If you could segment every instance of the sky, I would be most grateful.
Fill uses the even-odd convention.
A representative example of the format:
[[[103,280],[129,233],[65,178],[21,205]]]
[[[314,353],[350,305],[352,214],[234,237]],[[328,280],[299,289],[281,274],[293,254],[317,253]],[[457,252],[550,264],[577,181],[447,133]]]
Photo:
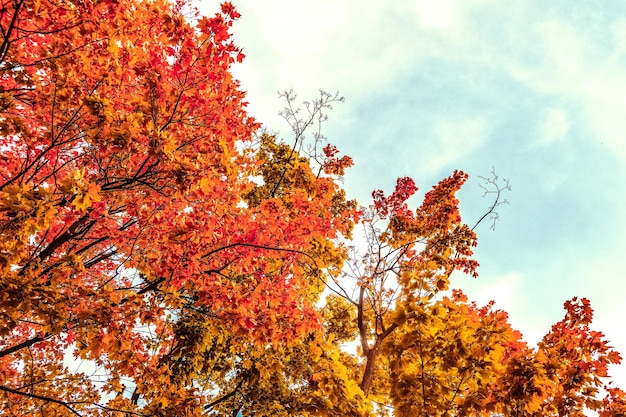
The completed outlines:
[[[534,345],[564,315],[563,302],[575,296],[589,298],[596,313],[593,328],[602,331],[617,349],[626,355],[626,333],[621,329],[626,318],[626,275],[621,261],[626,258],[626,23],[626,2],[615,0],[570,0],[501,2],[496,0],[264,0],[231,0],[243,17],[234,24],[234,42],[243,48],[247,58],[232,71],[248,95],[250,113],[272,131],[280,131],[288,139],[289,128],[277,114],[284,104],[276,92],[292,89],[302,101],[317,98],[319,89],[343,95],[346,102],[335,105],[323,129],[327,139],[356,161],[343,182],[349,196],[369,205],[372,189],[391,191],[398,176],[412,176],[421,190],[410,202],[416,207],[425,191],[458,168],[471,176],[459,195],[463,219],[472,226],[492,202],[481,193],[479,176],[488,176],[492,169],[513,186],[505,198],[511,203],[499,207],[500,220],[493,232],[486,223],[477,229],[479,244],[475,256],[481,265],[478,279],[457,275],[452,282],[481,304],[495,299],[496,306],[509,312],[511,323]],[[626,364],[610,369],[617,384],[626,389]],[[208,15],[219,9],[218,2],[205,0],[200,7]]]

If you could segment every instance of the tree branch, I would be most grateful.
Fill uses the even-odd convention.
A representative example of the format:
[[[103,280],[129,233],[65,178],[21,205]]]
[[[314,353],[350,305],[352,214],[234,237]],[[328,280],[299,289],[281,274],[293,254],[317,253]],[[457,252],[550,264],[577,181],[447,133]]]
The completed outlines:
[[[243,384],[243,380],[242,378],[237,385],[234,389],[234,390],[227,394],[208,404],[204,406],[204,409],[207,410],[212,408],[216,405],[220,403],[225,401],[236,394],[239,390],[240,389],[242,384]]]
[[[43,341],[52,336],[52,334],[47,333],[43,336],[37,336],[18,344],[0,351],[0,358],[9,355],[18,351],[24,348],[29,347],[39,342]]]
[[[73,408],[68,404],[75,404],[73,403],[68,403],[60,400],[31,393],[29,393],[9,388],[4,386],[0,386],[0,390],[13,394],[19,395],[36,399],[43,401],[55,403],[60,405],[66,408],[71,411],[75,415],[81,417],[81,415]],[[82,402],[75,402],[78,403],[84,403]]]

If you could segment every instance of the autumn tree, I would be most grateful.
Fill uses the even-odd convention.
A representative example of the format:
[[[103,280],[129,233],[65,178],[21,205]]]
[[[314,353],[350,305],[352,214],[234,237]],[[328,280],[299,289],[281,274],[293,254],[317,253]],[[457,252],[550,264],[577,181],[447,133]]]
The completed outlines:
[[[282,113],[292,131],[287,140],[266,132],[245,112],[245,98],[229,69],[244,56],[231,39],[229,28],[240,14],[227,2],[214,17],[201,17],[186,0],[4,0],[0,12],[0,335],[0,414],[19,416],[232,416],[238,412],[258,416],[575,416],[593,408],[603,417],[623,416],[626,402],[623,391],[608,384],[601,393],[609,364],[621,360],[601,333],[591,330],[592,309],[585,298],[567,301],[565,319],[556,324],[536,348],[529,348],[495,305],[478,306],[450,284],[454,270],[476,276],[477,264],[471,257],[476,241],[475,231],[461,220],[456,194],[468,176],[459,170],[433,187],[415,210],[408,200],[418,190],[412,178],[400,178],[390,196],[375,190],[372,204],[361,209],[348,199],[338,180],[353,162],[325,140],[319,130],[329,108],[342,98],[322,92],[317,99],[296,107],[294,94],[285,93],[286,106]],[[481,220],[493,213],[505,188],[488,179],[496,198]],[[350,241],[355,221],[365,230]]]
[[[497,208],[509,183],[499,183],[497,177],[485,178],[488,193],[496,197],[484,215],[472,228],[461,222],[455,193],[465,181],[465,173],[455,172],[451,177],[443,180],[427,193],[421,206],[410,211],[407,200],[417,189],[409,178],[401,178],[390,197],[380,191],[374,192],[374,204],[360,212],[360,221],[365,231],[365,246],[347,253],[344,270],[329,273],[332,282],[321,309],[325,333],[314,332],[306,339],[288,348],[268,349],[252,358],[248,366],[265,368],[267,361],[276,363],[270,373],[265,371],[240,391],[244,408],[250,415],[411,416],[501,416],[570,415],[590,409],[608,413],[620,406],[620,391],[613,388],[604,400],[600,400],[601,377],[607,377],[607,365],[619,362],[620,358],[599,333],[589,329],[592,316],[587,299],[566,302],[566,318],[557,324],[536,349],[529,348],[509,323],[506,312],[494,308],[493,303],[479,307],[458,290],[449,291],[451,275],[457,269],[475,276],[477,264],[470,257],[475,241],[474,228]],[[346,344],[356,340],[358,345],[356,354],[345,349]],[[571,357],[571,366],[564,363],[564,357]]]
[[[400,178],[393,193],[386,197],[381,190],[373,193],[374,203],[368,208],[363,210],[362,220],[367,247],[362,255],[355,251],[350,258],[344,277],[355,278],[356,291],[345,287],[339,280],[335,280],[336,292],[356,308],[356,325],[364,362],[363,374],[359,385],[366,395],[370,394],[377,369],[379,357],[384,344],[406,321],[407,310],[422,308],[438,293],[448,289],[450,275],[456,268],[475,275],[476,262],[470,259],[471,247],[475,245],[475,235],[469,227],[461,222],[455,194],[468,176],[458,170],[453,176],[441,182],[426,194],[424,202],[415,212],[410,210],[406,201],[418,190],[411,178]],[[385,397],[389,392],[382,392]]]
[[[618,408],[623,406],[623,392],[606,385],[609,364],[619,364],[621,360],[620,354],[612,349],[602,333],[590,328],[593,315],[589,300],[574,298],[564,303],[566,313],[564,319],[555,324],[539,343],[535,350],[524,349],[517,352],[507,364],[508,370],[497,383],[499,389],[492,394],[498,405],[498,409],[507,416],[585,416],[588,410],[596,411],[603,415],[620,415],[611,413]],[[608,390],[604,401],[600,395],[604,389]]]
[[[305,162],[268,135],[258,137],[258,125],[245,112],[244,96],[230,73],[230,65],[244,57],[230,39],[229,28],[239,15],[229,2],[213,17],[201,17],[186,1],[44,0],[5,0],[0,11],[0,148],[3,154],[0,169],[0,413],[10,415],[93,415],[192,416],[210,412],[222,399],[235,397],[245,376],[274,371],[275,363],[249,365],[251,358],[301,339],[320,327],[312,283],[339,261],[332,239],[350,233],[354,208],[330,176],[350,163],[327,147],[319,176],[309,170]]]
[[[566,315],[543,339],[536,348],[529,348],[508,322],[506,312],[494,309],[492,304],[481,307],[471,302],[458,290],[450,290],[450,279],[455,269],[475,278],[477,264],[471,257],[476,241],[474,229],[486,219],[497,220],[496,209],[503,201],[502,193],[511,189],[507,180],[501,181],[495,173],[483,179],[484,194],[494,196],[492,204],[471,228],[462,222],[455,195],[468,177],[457,170],[452,176],[441,181],[425,194],[424,201],[415,211],[409,208],[408,200],[418,189],[410,178],[399,178],[395,189],[388,197],[381,191],[373,192],[373,205],[362,210],[361,220],[365,238],[365,246],[355,245],[341,276],[334,279],[334,296],[344,300],[340,307],[330,306],[339,322],[326,327],[331,334],[337,329],[352,329],[352,338],[358,340],[358,349],[352,360],[358,370],[354,376],[364,394],[375,407],[377,415],[414,416],[582,416],[588,409],[612,415],[623,403],[623,392],[607,386],[608,394],[602,401],[601,391],[608,375],[608,365],[621,362],[620,355],[610,347],[603,334],[591,329],[592,311],[588,300],[575,298],[565,303]],[[354,286],[345,286],[348,278],[353,278]]]
[[[388,197],[381,191],[374,191],[372,205],[362,210],[361,222],[364,230],[365,246],[355,245],[341,277],[334,279],[333,291],[344,300],[342,308],[351,307],[352,313],[339,315],[342,325],[335,323],[330,328],[351,328],[359,347],[353,358],[358,370],[354,376],[364,394],[375,407],[377,415],[414,416],[581,416],[588,410],[610,413],[621,406],[621,391],[612,388],[602,401],[601,390],[608,376],[608,365],[621,362],[620,355],[610,347],[603,334],[591,329],[592,311],[588,300],[575,298],[565,303],[566,314],[534,349],[527,346],[519,333],[510,327],[506,312],[494,309],[493,304],[481,307],[471,302],[457,289],[450,293],[451,277],[455,269],[476,278],[478,264],[470,258],[477,239],[473,230],[486,219],[497,220],[497,209],[510,185],[495,174],[482,178],[485,194],[494,198],[483,216],[471,227],[462,222],[455,195],[468,177],[458,170],[425,194],[423,203],[417,209],[411,210],[407,201],[418,189],[410,178],[399,178],[395,189]],[[350,277],[356,285],[347,287]]]

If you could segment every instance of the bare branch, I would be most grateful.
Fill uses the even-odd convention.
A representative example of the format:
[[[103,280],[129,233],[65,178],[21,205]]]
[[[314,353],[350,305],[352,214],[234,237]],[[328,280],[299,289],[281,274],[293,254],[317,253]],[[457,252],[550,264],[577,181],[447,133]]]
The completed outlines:
[[[487,211],[474,225],[470,230],[473,230],[488,217],[493,221],[490,227],[491,230],[495,230],[496,222],[499,221],[499,213],[494,209],[503,204],[510,204],[506,199],[502,200],[502,193],[506,191],[510,191],[512,188],[510,184],[509,179],[505,178],[500,179],[493,167],[489,177],[479,176],[483,183],[479,185],[484,192],[483,197],[490,195],[495,195],[493,203]]]

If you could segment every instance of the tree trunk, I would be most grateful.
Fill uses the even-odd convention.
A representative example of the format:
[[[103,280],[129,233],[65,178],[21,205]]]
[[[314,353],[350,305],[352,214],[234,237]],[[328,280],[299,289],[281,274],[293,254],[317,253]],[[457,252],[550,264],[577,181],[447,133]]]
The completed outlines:
[[[364,393],[365,397],[368,397],[371,387],[373,379],[375,368],[379,347],[379,340],[377,340],[372,348],[371,347],[365,355],[365,368],[362,380],[359,386]]]

